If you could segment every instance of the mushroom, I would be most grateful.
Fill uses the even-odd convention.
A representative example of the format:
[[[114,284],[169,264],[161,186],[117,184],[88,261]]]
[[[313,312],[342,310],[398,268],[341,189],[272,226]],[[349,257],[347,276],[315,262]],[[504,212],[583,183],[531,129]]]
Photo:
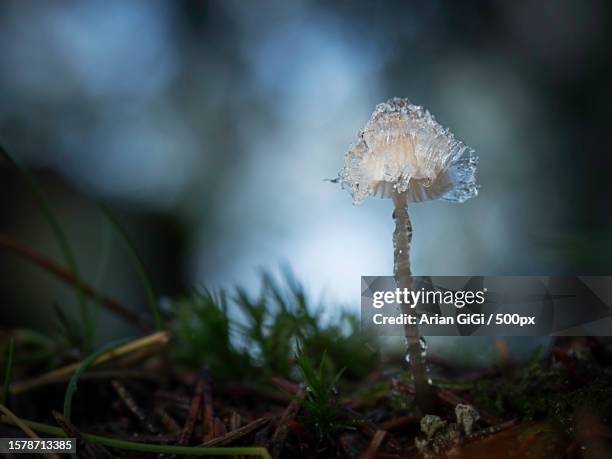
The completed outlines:
[[[426,434],[427,439],[429,440],[433,439],[434,435],[440,430],[446,428],[447,424],[447,421],[441,419],[439,416],[429,414],[422,417],[420,421],[420,427],[422,432]]]
[[[441,126],[428,111],[404,98],[393,98],[376,106],[369,121],[359,134],[358,139],[345,156],[344,167],[333,182],[338,183],[352,195],[353,203],[360,203],[371,195],[392,199],[394,206],[395,231],[393,235],[394,253],[394,274],[398,286],[402,289],[411,287],[410,247],[412,238],[412,227],[408,212],[408,203],[420,202],[439,199],[456,202],[463,202],[477,195],[478,191],[475,178],[477,159],[473,154],[473,150],[455,138],[449,130]],[[416,326],[406,325],[405,330],[408,349],[407,357],[415,387],[417,405],[424,414],[430,412],[435,405],[435,399],[431,388]],[[415,314],[413,310],[406,308],[405,313]]]
[[[467,436],[471,435],[473,431],[474,424],[480,419],[480,415],[477,410],[470,405],[464,404],[457,404],[455,408],[455,412],[457,423],[463,430]]]

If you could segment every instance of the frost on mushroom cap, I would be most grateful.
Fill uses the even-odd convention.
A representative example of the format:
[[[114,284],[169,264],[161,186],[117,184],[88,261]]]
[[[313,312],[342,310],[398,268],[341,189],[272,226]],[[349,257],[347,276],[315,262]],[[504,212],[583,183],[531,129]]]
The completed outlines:
[[[408,99],[394,98],[377,106],[365,127],[360,131],[358,139],[345,156],[345,163],[336,181],[351,193],[354,203],[359,203],[369,196],[391,197],[392,191],[402,192],[407,191],[410,203],[438,199],[461,202],[477,195],[477,187],[475,177],[477,157],[473,155],[473,150],[455,138],[451,132],[440,125],[430,113],[422,107],[410,103]]]

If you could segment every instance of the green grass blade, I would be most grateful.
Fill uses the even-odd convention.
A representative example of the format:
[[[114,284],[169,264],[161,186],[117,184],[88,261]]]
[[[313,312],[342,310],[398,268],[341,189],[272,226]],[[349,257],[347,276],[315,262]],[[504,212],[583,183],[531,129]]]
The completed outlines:
[[[14,338],[10,338],[9,345],[7,352],[7,359],[5,369],[3,387],[0,402],[1,405],[7,405],[10,384],[12,379],[13,362],[14,352]]]
[[[100,348],[86,358],[75,372],[71,378],[67,388],[64,400],[64,409],[63,414],[66,420],[70,421],[73,397],[77,389],[77,384],[81,376],[95,361],[100,356],[132,340],[129,339],[122,339],[111,342]]]
[[[266,459],[272,459],[266,448],[260,447],[213,447],[209,448],[203,447],[175,446],[169,445],[151,444],[115,439],[108,437],[83,433],[83,438],[90,443],[124,450],[148,453],[184,455],[191,456],[256,456]],[[37,432],[59,437],[66,437],[65,433],[61,428],[37,422],[22,420],[22,422],[33,430]],[[14,425],[12,421],[7,417],[2,414],[0,421],[5,424]]]
[[[142,284],[145,290],[149,307],[154,319],[155,326],[159,330],[163,329],[163,320],[159,308],[158,301],[153,284],[142,259],[138,253],[134,244],[125,230],[108,207],[104,204],[100,204],[100,208],[112,226],[125,243],[129,254],[136,268]]]
[[[97,267],[93,285],[95,290],[99,291],[104,277],[108,268],[113,242],[113,236],[112,231],[109,225],[105,225],[101,252],[99,256],[99,262]],[[100,310],[99,304],[96,301],[96,307],[92,313],[93,323],[97,323]]]
[[[79,286],[81,279],[75,257],[71,248],[64,230],[41,189],[35,179],[27,169],[19,165],[0,144],[0,153],[9,163],[13,165],[29,188],[35,198],[40,209],[51,228],[54,235],[59,245],[65,261],[71,273]],[[84,345],[85,349],[89,349],[92,344],[92,336],[93,324],[90,319],[89,310],[87,299],[81,288],[77,288],[77,298],[79,303],[85,332],[84,337]]]

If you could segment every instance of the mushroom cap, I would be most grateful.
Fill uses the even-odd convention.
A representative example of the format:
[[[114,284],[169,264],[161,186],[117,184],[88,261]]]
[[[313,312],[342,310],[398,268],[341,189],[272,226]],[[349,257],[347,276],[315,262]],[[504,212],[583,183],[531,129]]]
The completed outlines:
[[[351,193],[354,203],[361,203],[367,196],[391,197],[394,192],[407,192],[409,202],[417,202],[438,199],[461,202],[477,195],[478,191],[475,178],[477,159],[473,154],[473,150],[455,138],[453,134],[438,123],[430,113],[421,106],[414,105],[404,98],[393,98],[377,106],[367,124],[359,133],[358,140],[346,154],[344,166],[336,180]]]

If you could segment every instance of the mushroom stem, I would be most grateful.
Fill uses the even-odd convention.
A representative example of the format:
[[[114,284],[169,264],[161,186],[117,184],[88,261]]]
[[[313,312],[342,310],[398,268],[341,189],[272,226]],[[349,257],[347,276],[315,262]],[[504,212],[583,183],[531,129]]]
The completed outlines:
[[[393,191],[395,230],[393,235],[394,253],[394,274],[398,287],[403,290],[412,288],[412,277],[410,262],[410,249],[412,237],[412,226],[408,212],[408,199],[407,192],[399,193]],[[407,357],[415,389],[415,398],[418,409],[425,415],[435,411],[435,395],[432,387],[429,382],[425,360],[423,355],[417,325],[405,324],[404,329],[407,346]],[[408,305],[402,303],[402,313],[415,314],[415,310]]]

